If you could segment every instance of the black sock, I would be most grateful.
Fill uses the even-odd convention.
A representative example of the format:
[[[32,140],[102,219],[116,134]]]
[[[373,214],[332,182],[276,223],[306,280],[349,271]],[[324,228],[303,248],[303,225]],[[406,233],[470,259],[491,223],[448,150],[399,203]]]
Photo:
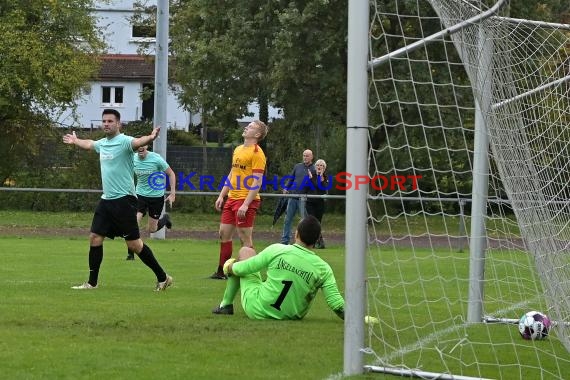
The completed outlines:
[[[91,246],[89,252],[89,268],[90,270],[88,283],[93,286],[96,286],[98,282],[98,277],[99,271],[103,258],[103,245],[99,246]]]
[[[163,217],[159,219],[157,225],[157,231],[164,227],[166,222],[165,223],[164,217]]]
[[[139,255],[139,259],[152,270],[155,274],[159,282],[162,282],[166,280],[166,274],[154,256],[152,250],[145,244],[143,244],[143,248]]]

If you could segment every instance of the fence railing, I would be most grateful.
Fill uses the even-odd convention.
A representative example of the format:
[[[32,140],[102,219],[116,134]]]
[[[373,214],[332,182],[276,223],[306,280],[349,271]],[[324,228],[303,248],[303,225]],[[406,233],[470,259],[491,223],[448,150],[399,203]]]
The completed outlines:
[[[413,197],[403,197],[384,195],[369,195],[367,199],[375,201],[413,201],[432,202],[457,203],[459,207],[458,236],[466,239],[459,239],[459,245],[457,248],[460,252],[464,250],[466,245],[467,236],[466,216],[465,207],[472,200],[469,198],[455,198],[449,197],[445,198]],[[0,187],[0,192],[27,192],[50,193],[80,193],[93,194],[102,193],[101,189],[82,189],[60,188],[29,188],[7,187]],[[342,200],[346,198],[345,195],[332,195],[326,194],[322,195],[304,194],[260,193],[260,196],[264,198],[299,198],[306,199],[310,198],[333,199],[338,199]],[[175,194],[179,196],[218,196],[220,192],[196,191],[179,191]],[[495,198],[489,198],[487,202],[497,204],[510,204],[510,200]]]

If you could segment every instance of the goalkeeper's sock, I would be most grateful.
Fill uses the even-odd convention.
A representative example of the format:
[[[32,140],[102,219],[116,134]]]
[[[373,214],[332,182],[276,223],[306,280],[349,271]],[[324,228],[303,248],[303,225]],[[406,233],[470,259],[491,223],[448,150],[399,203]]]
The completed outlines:
[[[226,283],[226,286],[222,301],[220,305],[221,307],[233,304],[235,298],[240,288],[240,278],[237,276],[229,276]]]
[[[219,258],[218,273],[222,273],[221,269],[226,261],[232,257],[233,249],[232,245],[232,241],[231,240],[229,241],[220,243],[220,253]]]

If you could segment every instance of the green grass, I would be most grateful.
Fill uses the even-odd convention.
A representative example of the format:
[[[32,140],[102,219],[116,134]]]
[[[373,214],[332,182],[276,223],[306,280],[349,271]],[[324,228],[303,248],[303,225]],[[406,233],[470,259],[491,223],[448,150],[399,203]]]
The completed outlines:
[[[155,277],[140,261],[125,261],[126,249],[123,241],[106,241],[99,289],[92,291],[74,291],[69,288],[87,278],[87,236],[59,237],[18,237],[18,228],[88,227],[92,214],[56,213],[32,213],[1,211],[0,222],[5,236],[0,237],[0,365],[2,378],[24,379],[152,379],[159,378],[188,379],[334,379],[343,369],[343,323],[329,310],[320,294],[304,321],[252,321],[246,318],[236,299],[236,314],[232,316],[211,315],[211,310],[220,300],[226,282],[206,279],[218,263],[218,245],[215,239],[208,241],[166,239],[148,241],[164,268],[175,278],[175,286],[164,293],[153,293]],[[385,246],[370,251],[368,269],[369,313],[380,318],[380,324],[366,330],[370,335],[366,342],[377,355],[365,355],[365,363],[373,363],[375,358],[386,359],[385,363],[472,376],[481,368],[486,378],[560,378],[560,374],[570,373],[568,354],[555,333],[543,342],[522,341],[514,325],[465,324],[469,254],[448,250],[404,249]],[[544,310],[544,303],[528,297],[539,293],[528,255],[521,252],[489,251],[486,258],[485,313],[505,309],[510,314],[497,316],[516,317],[528,308]],[[329,243],[326,250],[317,251],[334,269],[339,287],[344,294],[345,247]],[[218,229],[218,215],[177,215],[177,223],[185,228]],[[369,374],[355,377],[365,379],[393,379],[390,375]],[[256,229],[270,229],[270,222],[262,215]],[[259,241],[256,246],[263,247],[270,243]]]
[[[469,266],[469,255],[449,249],[392,249],[386,247],[369,252],[369,277],[367,281],[370,314],[381,316],[380,324],[371,331],[377,336],[370,343],[380,362],[410,367],[415,363],[421,363],[420,368],[434,372],[451,373],[457,375],[478,376],[481,369],[483,377],[501,379],[525,379],[564,378],[570,369],[568,353],[553,330],[550,338],[542,341],[525,341],[519,335],[518,326],[513,324],[502,324],[462,323],[468,314]],[[494,317],[516,319],[529,310],[547,310],[541,287],[534,270],[531,256],[520,251],[488,250],[486,254],[485,268],[483,313]],[[524,376],[511,372],[521,366]]]
[[[140,261],[130,262],[124,260],[126,254],[124,242],[108,241],[105,245],[105,256],[100,277],[100,288],[94,291],[75,291],[69,287],[85,280],[87,275],[86,238],[60,239],[2,237],[0,241],[1,262],[0,275],[0,358],[3,379],[92,379],[96,378],[117,379],[123,378],[144,379],[172,378],[185,379],[269,379],[320,379],[342,371],[343,323],[327,307],[320,295],[304,322],[249,321],[238,305],[234,316],[211,315],[211,310],[221,299],[225,282],[206,279],[217,263],[217,243],[177,240],[149,242],[161,263],[175,278],[175,286],[162,294],[153,292],[155,277]],[[343,257],[341,249],[337,247],[326,251],[325,256],[337,270],[341,272]]]

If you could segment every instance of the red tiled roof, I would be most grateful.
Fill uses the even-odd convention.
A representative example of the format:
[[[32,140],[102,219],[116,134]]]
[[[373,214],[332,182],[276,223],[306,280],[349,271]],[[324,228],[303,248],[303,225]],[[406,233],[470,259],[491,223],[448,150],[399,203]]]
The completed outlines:
[[[115,80],[119,79],[124,80],[130,80],[153,79],[155,74],[154,61],[154,57],[147,57],[139,55],[106,55],[101,57],[101,65],[98,77],[99,80]]]

